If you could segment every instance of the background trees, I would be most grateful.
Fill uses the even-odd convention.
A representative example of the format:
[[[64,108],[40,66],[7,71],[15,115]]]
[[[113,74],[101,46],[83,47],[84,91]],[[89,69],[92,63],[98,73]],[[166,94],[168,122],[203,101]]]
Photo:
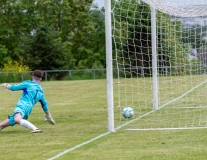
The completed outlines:
[[[21,0],[17,1],[13,0],[6,0],[1,2],[0,9],[0,56],[1,60],[0,64],[0,68],[3,67],[4,62],[8,60],[15,60],[27,65],[32,69],[36,68],[45,69],[70,69],[81,68],[104,67],[105,63],[104,56],[105,58],[105,50],[104,21],[104,16],[101,16],[103,11],[96,9],[91,10],[92,2],[91,0],[79,0],[73,1],[69,0],[63,1],[39,0],[30,0],[32,1]]]
[[[106,68],[105,53],[105,37],[104,14],[104,9],[98,9],[95,5],[92,9],[92,0],[66,0],[62,1],[42,0],[5,0],[0,2],[0,69],[8,60],[17,61],[22,65],[26,65],[32,70],[37,68],[46,70],[65,69]],[[126,65],[150,67],[152,58],[151,51],[147,49],[151,47],[151,34],[147,34],[151,32],[150,9],[147,5],[142,9],[143,4],[137,6],[137,0],[124,0],[116,1],[116,5],[122,8],[117,7],[114,11],[115,18],[119,16],[113,24],[115,27],[113,31],[113,37],[116,42],[117,54],[121,57],[120,61],[124,61],[124,67],[131,67]],[[175,51],[178,56],[185,56],[181,52],[189,52],[189,43],[194,48],[199,48],[204,47],[199,45],[203,35],[196,34],[199,32],[197,25],[192,30],[191,34],[182,29],[183,39],[179,38],[179,34],[182,28],[181,22],[171,21],[171,17],[166,17],[165,21],[161,20],[163,13],[157,11],[158,26],[159,28],[157,38],[158,42],[159,61],[158,66],[168,66],[169,62],[179,64],[186,63],[187,58],[183,58],[184,61],[180,60],[175,62]],[[174,22],[178,27],[172,27]],[[205,30],[201,26],[199,30]],[[169,32],[163,31],[168,28]],[[130,6],[126,2],[130,1]],[[112,4],[115,2],[112,0]]]
[[[41,69],[46,70],[50,70],[65,69],[66,64],[67,60],[67,56],[65,52],[64,51],[64,46],[59,35],[59,32],[53,30],[52,27],[48,26],[48,24],[43,22],[44,23],[40,23],[38,27],[35,31],[36,32],[34,35],[30,35],[22,37],[22,39],[21,39],[23,43],[19,43],[19,45],[16,50],[17,53],[18,51],[18,56],[22,58],[24,64],[28,66],[33,70],[34,70],[41,67]]]

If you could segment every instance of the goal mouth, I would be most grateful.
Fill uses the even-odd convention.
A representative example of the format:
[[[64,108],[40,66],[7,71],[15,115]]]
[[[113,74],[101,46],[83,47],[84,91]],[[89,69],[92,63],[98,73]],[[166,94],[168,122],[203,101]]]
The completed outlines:
[[[115,119],[119,120],[117,129],[126,125],[131,127],[126,130],[148,130],[193,129],[206,128],[207,118],[207,97],[206,99],[207,91],[206,86],[207,80],[206,76],[207,70],[207,1],[192,0],[191,2],[185,1],[174,3],[163,0],[148,0],[130,1],[120,0],[113,3],[112,18],[112,35],[114,47],[114,66],[116,69],[114,73],[115,80],[119,83],[114,83],[114,89],[117,93],[116,97],[116,102],[120,107],[115,108]],[[126,120],[121,113],[122,109],[127,106],[132,107],[134,111],[134,115],[131,120]]]

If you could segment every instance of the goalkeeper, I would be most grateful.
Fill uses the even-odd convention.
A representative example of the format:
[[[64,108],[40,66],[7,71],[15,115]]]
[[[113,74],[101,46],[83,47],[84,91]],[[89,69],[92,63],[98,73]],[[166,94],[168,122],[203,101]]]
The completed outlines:
[[[4,129],[4,128],[9,126],[13,126],[16,124],[18,124],[22,126],[32,130],[31,133],[39,133],[43,132],[43,131],[39,129],[34,125],[27,120],[29,115],[30,115],[34,106],[39,101],[45,114],[46,119],[50,124],[55,125],[55,122],[52,117],[48,109],[48,104],[45,98],[43,89],[42,88],[39,83],[42,79],[44,72],[40,70],[35,70],[34,72],[33,70],[32,80],[27,80],[22,82],[22,83],[15,85],[11,85],[7,83],[2,84],[2,88],[3,87],[9,90],[14,91],[23,90],[22,96],[21,97],[17,103],[13,113],[12,115],[8,115],[8,119],[7,119],[0,123],[0,130]]]

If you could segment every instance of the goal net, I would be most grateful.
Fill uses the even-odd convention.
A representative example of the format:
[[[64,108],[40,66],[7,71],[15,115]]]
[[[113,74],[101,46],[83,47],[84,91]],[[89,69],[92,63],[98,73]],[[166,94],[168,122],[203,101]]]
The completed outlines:
[[[207,1],[203,0],[184,0],[186,1],[174,0],[116,0],[112,5],[112,29],[114,60],[115,67],[117,72],[114,72],[114,76],[119,78],[114,80],[114,88],[118,98],[115,98],[115,118],[120,119],[117,125],[118,127],[127,124],[128,129],[132,130],[165,129],[177,129],[200,128],[207,127],[207,47]],[[121,112],[124,107],[132,107],[135,113],[132,118],[126,119],[122,116]]]

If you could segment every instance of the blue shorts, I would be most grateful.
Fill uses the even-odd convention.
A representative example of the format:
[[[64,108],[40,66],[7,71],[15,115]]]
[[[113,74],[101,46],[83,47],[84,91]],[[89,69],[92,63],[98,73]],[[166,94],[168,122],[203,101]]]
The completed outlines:
[[[13,114],[12,115],[8,115],[8,118],[10,122],[11,127],[12,125],[13,127],[16,123],[14,120],[14,118],[15,114],[20,113],[23,119],[28,119],[28,115],[24,114],[26,113],[21,109],[22,108],[16,107]]]

